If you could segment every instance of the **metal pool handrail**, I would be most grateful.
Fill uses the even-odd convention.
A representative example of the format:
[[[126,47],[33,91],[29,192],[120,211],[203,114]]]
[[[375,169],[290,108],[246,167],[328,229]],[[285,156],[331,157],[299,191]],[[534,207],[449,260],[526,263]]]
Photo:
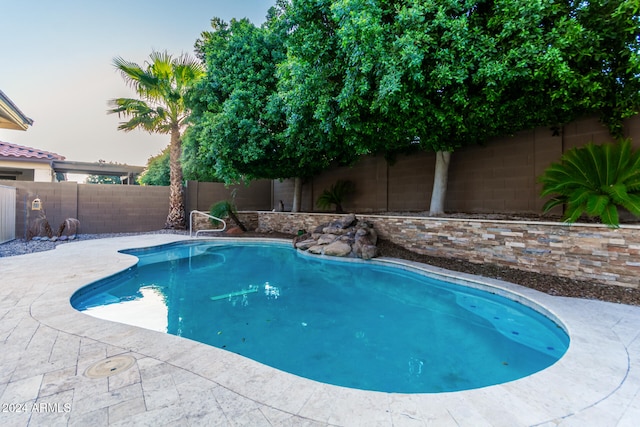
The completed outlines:
[[[211,215],[205,212],[194,210],[190,212],[189,228],[190,236],[192,238],[193,218],[193,214],[198,214],[203,215],[211,219],[214,219],[223,223],[223,227],[220,229],[209,229],[197,230],[195,233],[195,237],[198,237],[198,233],[203,232],[223,232],[226,228],[226,222],[222,219]]]

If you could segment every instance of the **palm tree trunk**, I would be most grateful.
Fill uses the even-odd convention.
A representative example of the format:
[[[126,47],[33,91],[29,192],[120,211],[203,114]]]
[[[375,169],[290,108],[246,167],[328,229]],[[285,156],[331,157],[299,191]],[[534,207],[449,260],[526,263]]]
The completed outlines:
[[[179,126],[174,126],[171,131],[170,158],[170,190],[169,211],[165,226],[168,229],[185,229],[186,225],[185,214],[185,208],[183,188],[183,174],[180,160],[181,154],[181,136]]]

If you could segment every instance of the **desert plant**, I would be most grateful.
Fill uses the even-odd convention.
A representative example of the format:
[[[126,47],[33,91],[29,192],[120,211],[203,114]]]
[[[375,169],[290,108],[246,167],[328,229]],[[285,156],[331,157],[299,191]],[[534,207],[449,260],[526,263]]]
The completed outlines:
[[[241,230],[246,232],[247,230],[243,223],[241,222],[237,216],[237,210],[234,202],[227,200],[223,200],[213,204],[210,208],[210,215],[221,219],[230,218]],[[219,221],[212,218],[210,218],[211,223],[215,225],[219,225]]]
[[[572,224],[583,214],[600,219],[601,222],[614,228],[619,226],[618,208],[623,207],[634,215],[640,216],[640,151],[632,150],[630,140],[625,139],[615,144],[596,145],[591,143],[583,147],[571,149],[562,156],[559,163],[552,164],[538,180],[543,184],[541,196],[554,196],[542,206],[545,213],[557,205],[565,205],[564,221]]]
[[[351,181],[345,180],[339,180],[328,189],[325,189],[318,198],[316,202],[317,206],[321,208],[328,208],[332,205],[336,205],[335,212],[338,213],[344,213],[342,205],[346,197],[354,192],[354,185]]]
[[[121,74],[126,83],[134,89],[139,98],[117,98],[110,101],[111,108],[107,113],[116,114],[130,119],[119,124],[118,129],[128,132],[138,128],[153,133],[170,134],[169,155],[170,183],[169,208],[165,228],[184,229],[186,224],[183,185],[183,174],[180,159],[182,151],[182,134],[191,111],[185,105],[184,99],[189,88],[194,86],[205,74],[205,70],[200,61],[185,54],[175,58],[166,52],[153,51],[146,63],[142,66],[119,57],[113,59],[113,64]]]

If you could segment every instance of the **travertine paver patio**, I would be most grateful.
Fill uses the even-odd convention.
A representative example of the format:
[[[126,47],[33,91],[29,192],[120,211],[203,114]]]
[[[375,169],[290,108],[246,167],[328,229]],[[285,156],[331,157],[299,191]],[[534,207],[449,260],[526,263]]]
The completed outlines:
[[[232,353],[173,336],[94,318],[74,310],[69,303],[70,296],[81,286],[132,266],[135,258],[115,252],[119,249],[152,245],[185,239],[174,235],[148,235],[87,241],[59,246],[58,250],[0,259],[0,426],[111,425],[216,425],[267,426],[273,425],[460,426],[636,426],[640,417],[640,307],[548,296],[532,290],[502,282],[488,281],[493,285],[537,301],[566,326],[572,339],[569,351],[558,363],[539,373],[512,383],[455,393],[407,395],[360,391],[322,384],[284,373]],[[90,379],[83,372],[94,363],[116,355],[131,355],[137,360],[132,368],[106,378]],[[474,277],[455,274],[466,280]]]

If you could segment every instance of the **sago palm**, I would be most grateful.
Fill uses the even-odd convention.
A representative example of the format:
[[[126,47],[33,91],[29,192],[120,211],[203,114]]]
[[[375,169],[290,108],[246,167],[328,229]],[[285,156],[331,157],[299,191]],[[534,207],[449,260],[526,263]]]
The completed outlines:
[[[618,207],[623,207],[634,215],[640,216],[640,152],[632,149],[628,139],[615,144],[596,145],[592,143],[580,148],[571,149],[562,156],[560,162],[552,164],[539,179],[543,186],[541,196],[554,196],[542,206],[545,213],[557,205],[565,205],[564,220],[570,223],[575,222],[583,214],[598,218],[611,227],[617,227],[619,223]]]
[[[165,227],[181,229],[185,228],[185,210],[183,190],[183,176],[180,161],[182,140],[181,136],[190,112],[185,106],[183,99],[188,89],[205,75],[204,67],[195,59],[183,54],[176,58],[166,52],[157,52],[153,51],[143,66],[125,60],[120,57],[114,58],[113,63],[127,84],[135,90],[140,99],[120,98],[111,100],[109,113],[115,113],[130,119],[118,125],[119,130],[128,131],[140,129],[153,133],[170,134],[170,192],[169,211]]]
[[[353,182],[346,180],[338,180],[328,189],[326,189],[321,193],[316,202],[317,206],[321,208],[328,208],[332,205],[335,205],[335,213],[345,213],[342,204],[347,196],[353,193],[355,188]]]

